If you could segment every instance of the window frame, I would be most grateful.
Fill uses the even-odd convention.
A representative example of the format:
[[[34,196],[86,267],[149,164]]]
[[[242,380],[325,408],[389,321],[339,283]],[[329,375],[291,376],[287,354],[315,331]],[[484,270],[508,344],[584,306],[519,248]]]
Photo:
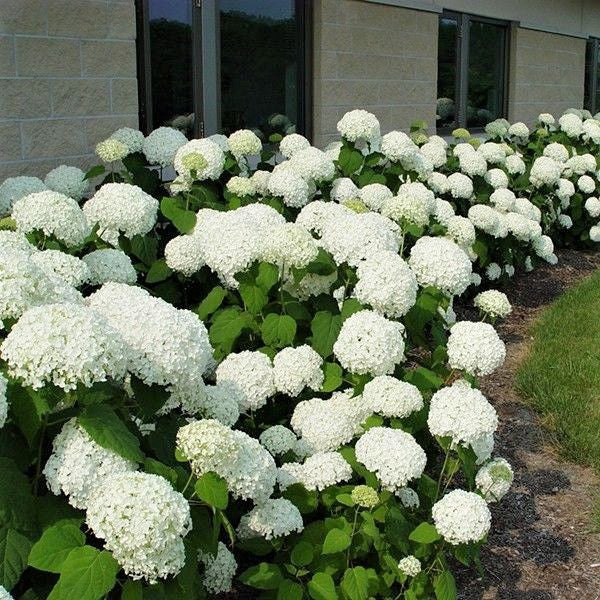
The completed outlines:
[[[192,6],[192,58],[193,96],[192,107],[195,114],[203,117],[194,119],[194,136],[201,137],[220,132],[220,37],[218,11],[218,0],[188,0]],[[313,18],[312,3],[301,0],[294,0],[294,5],[298,30],[296,51],[298,59],[297,78],[297,101],[299,109],[296,130],[310,139],[312,138],[313,92]],[[153,122],[152,105],[151,56],[148,0],[135,0],[137,35],[138,108],[140,128],[146,135],[158,126]]]
[[[586,94],[584,90],[584,104],[586,97],[589,98],[588,106],[583,106],[593,115],[600,111],[600,102],[597,101],[598,85],[598,78],[600,74],[600,38],[591,36],[586,40],[586,63],[585,67],[586,71],[584,84],[587,92]],[[588,72],[587,58],[587,54],[590,50],[593,55]]]
[[[439,14],[439,19],[450,19],[456,21],[456,61],[455,84],[455,119],[452,124],[436,127],[438,133],[447,134],[456,128],[467,128],[473,133],[480,133],[484,131],[484,127],[476,127],[468,128],[467,121],[468,85],[470,30],[471,21],[503,27],[504,32],[502,54],[503,60],[501,66],[501,80],[502,84],[500,102],[502,115],[498,118],[505,118],[508,113],[510,44],[511,28],[510,21],[481,16],[479,15],[451,10],[444,10]]]

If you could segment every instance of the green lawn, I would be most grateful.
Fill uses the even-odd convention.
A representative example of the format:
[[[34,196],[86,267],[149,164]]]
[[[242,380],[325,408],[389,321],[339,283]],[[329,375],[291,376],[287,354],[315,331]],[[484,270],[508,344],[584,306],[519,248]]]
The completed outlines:
[[[564,456],[577,462],[593,466],[600,472],[600,270],[574,288],[566,292],[542,314],[533,327],[534,342],[531,353],[519,370],[516,381],[518,390],[543,416],[546,423],[553,432]],[[600,511],[597,518],[600,524]]]

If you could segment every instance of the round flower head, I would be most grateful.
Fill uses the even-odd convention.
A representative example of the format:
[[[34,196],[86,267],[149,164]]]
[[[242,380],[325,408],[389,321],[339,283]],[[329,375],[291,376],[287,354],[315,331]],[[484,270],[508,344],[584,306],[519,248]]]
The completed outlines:
[[[371,143],[379,139],[380,135],[380,125],[378,120],[373,114],[363,110],[358,109],[346,112],[337,124],[337,129],[341,136],[351,142],[364,141]]]
[[[563,163],[567,161],[569,157],[569,152],[566,147],[562,144],[555,142],[549,144],[545,147],[543,151],[543,155],[552,159],[558,162]]]
[[[590,228],[589,232],[590,240],[594,242],[599,242],[600,240],[600,227],[599,225],[595,225]]]
[[[358,485],[351,491],[351,497],[354,503],[363,508],[374,508],[379,502],[379,496],[376,490],[366,485]]]
[[[89,280],[91,275],[88,267],[85,262],[75,256],[70,255],[57,250],[43,250],[45,251],[33,253],[31,259],[46,275],[57,278],[69,286],[75,287],[79,287]]]
[[[7,380],[4,375],[0,374],[0,430],[5,424],[7,419],[8,413],[7,390]]]
[[[515,154],[513,155],[507,156],[505,164],[507,170],[510,174],[514,176],[522,174],[526,172],[526,166],[524,162],[520,156]]]
[[[382,375],[376,377],[366,384],[362,394],[363,402],[369,407],[372,412],[388,417],[403,418],[423,408],[423,398],[419,390],[416,386],[387,375]]]
[[[484,176],[487,171],[487,163],[485,157],[481,154],[473,150],[469,152],[461,152],[459,156],[459,164],[462,172],[470,177],[479,176]],[[471,146],[465,143],[465,147],[471,148]]]
[[[326,488],[349,480],[352,476],[352,469],[348,462],[337,452],[318,452],[308,457],[303,464],[297,463],[286,463],[279,469],[278,476],[279,487],[283,490],[294,483],[300,483],[308,490],[322,490]]]
[[[565,214],[560,214],[557,219],[560,226],[565,229],[569,229],[573,226],[573,222],[570,216]]]
[[[457,489],[448,493],[432,507],[432,515],[435,527],[440,535],[448,542],[453,545],[465,544],[481,541],[488,533],[491,523],[491,515],[485,500],[475,493]]]
[[[0,184],[0,218],[10,214],[14,203],[18,200],[30,194],[40,192],[47,189],[46,185],[37,177],[21,176],[9,178]]]
[[[178,130],[170,127],[159,127],[150,133],[144,140],[142,150],[149,163],[158,165],[162,167],[173,166],[176,153],[187,141],[185,135]]]
[[[262,149],[262,144],[259,138],[253,131],[246,129],[242,129],[234,132],[229,136],[228,141],[229,149],[237,160],[245,156],[254,156],[259,155]]]
[[[123,378],[126,368],[126,354],[121,337],[103,318],[84,306],[65,303],[61,304],[50,304],[28,309],[13,327],[0,348],[2,358],[7,362],[10,375],[21,380],[26,385],[38,389],[49,383],[68,391],[76,388],[78,384],[89,387],[96,383],[110,379],[119,380]]]
[[[447,226],[451,218],[455,216],[455,212],[453,207],[450,202],[437,198],[436,197],[435,203],[435,207],[433,213],[436,220],[441,224]]]
[[[357,461],[361,463],[370,471],[374,472],[383,487],[391,491],[405,487],[408,481],[419,478],[422,474],[427,460],[425,453],[412,436],[402,430],[383,427],[373,427],[363,434],[357,442],[355,448]]]
[[[458,216],[450,217],[446,225],[447,229],[447,236],[463,248],[470,248],[476,239],[476,234],[474,226],[470,220],[464,217]]]
[[[484,177],[487,183],[488,183],[495,189],[503,188],[507,188],[509,183],[508,177],[504,171],[500,169],[494,168],[487,171]]]
[[[545,185],[552,186],[557,183],[560,178],[561,172],[560,164],[551,158],[544,156],[535,159],[530,172],[530,182],[536,187],[541,187]]]
[[[214,594],[228,593],[233,589],[233,579],[237,570],[237,563],[234,556],[222,542],[218,542],[217,553],[214,555],[200,551],[199,554],[199,559],[204,565],[204,574],[202,579],[204,587],[209,593]]]
[[[434,168],[438,168],[444,166],[447,160],[446,149],[447,147],[435,141],[427,141],[420,149],[421,153],[431,162]]]
[[[512,310],[511,305],[506,295],[502,292],[495,290],[488,290],[478,293],[474,300],[474,305],[484,313],[494,317],[504,318],[510,314]]]
[[[106,549],[111,552],[126,574],[135,579],[143,578],[152,584],[158,579],[179,573],[185,562],[185,551],[182,539],[192,528],[189,504],[183,495],[173,489],[167,480],[157,475],[141,472],[117,474],[106,478],[88,505],[86,516],[86,522],[97,538],[104,540]]]
[[[126,157],[130,153],[127,145],[117,139],[109,138],[98,143],[95,148],[95,153],[103,162],[112,163],[120,160]]]
[[[368,208],[374,211],[379,211],[383,205],[384,201],[392,197],[393,195],[392,191],[385,185],[378,183],[373,183],[365,186],[359,190],[359,198]]]
[[[560,129],[566,133],[569,137],[576,138],[580,136],[583,132],[583,126],[582,119],[578,116],[574,114],[568,113],[559,118],[559,125]]]
[[[421,571],[421,563],[419,559],[412,555],[410,555],[401,559],[398,564],[398,568],[401,572],[407,576],[412,577],[416,577]]]
[[[296,397],[307,387],[314,391],[318,391],[323,384],[324,376],[322,369],[323,358],[308,345],[303,345],[297,348],[285,348],[277,353],[273,360],[273,370],[275,386],[278,392],[284,393],[292,397]]]
[[[62,194],[72,198],[78,201],[82,199],[87,192],[89,187],[88,181],[84,179],[85,175],[84,171],[76,167],[70,166],[62,165],[48,172],[45,178],[44,182],[48,189]]]
[[[531,202],[525,198],[516,198],[515,201],[513,210],[518,213],[540,224],[542,215],[540,209]]]
[[[576,191],[573,183],[567,179],[561,178],[557,183],[556,194],[559,199],[561,203],[562,208],[567,208],[570,203],[570,197],[574,195]]]
[[[261,170],[259,169],[250,176],[250,180],[254,187],[256,193],[262,196],[266,196],[268,193],[268,185],[271,174],[269,171]]]
[[[412,249],[408,263],[418,282],[422,287],[433,286],[438,288],[449,295],[458,295],[463,293],[469,285],[472,268],[470,260],[461,248],[450,240],[443,238],[434,238],[426,236],[418,239]]]
[[[117,246],[120,233],[130,239],[136,235],[144,235],[152,229],[156,222],[158,207],[158,201],[138,187],[125,183],[108,183],[101,187],[83,206],[83,211],[90,224],[99,226],[98,235],[112,245]]]
[[[587,175],[583,175],[578,178],[577,182],[577,186],[579,190],[586,194],[592,194],[596,191],[596,186],[595,182],[593,178]]]
[[[491,203],[498,211],[503,212],[508,212],[514,210],[515,200],[515,193],[508,189],[497,189],[491,194],[489,199]]]
[[[231,427],[238,421],[240,414],[239,407],[241,395],[237,390],[228,384],[218,384],[211,386],[205,386],[201,393],[193,395],[191,402],[187,397],[181,404],[181,408],[184,413],[197,415],[205,419],[213,419],[218,421],[227,427]]]
[[[275,425],[268,428],[262,432],[259,438],[260,443],[274,456],[281,455],[293,450],[296,446],[297,442],[297,438],[293,431],[282,425]]]
[[[262,251],[260,256],[262,260],[275,264],[282,268],[287,267],[303,268],[318,257],[318,246],[308,229],[296,223],[287,222],[273,227],[269,235],[265,237]]]
[[[297,151],[310,147],[310,142],[303,136],[297,133],[293,133],[283,137],[279,145],[279,149],[282,155],[287,159],[291,158]]]
[[[540,124],[547,125],[554,125],[555,123],[555,118],[549,113],[540,113],[538,116],[538,121]]]
[[[453,198],[461,198],[466,199],[470,198],[473,193],[473,183],[469,177],[460,173],[452,173],[447,179],[447,183],[448,189]]]
[[[554,245],[552,240],[549,236],[543,235],[533,241],[533,248],[536,254],[541,258],[546,259],[552,255],[554,251]]]
[[[191,235],[183,235],[172,238],[165,247],[165,259],[167,264],[172,270],[183,274],[188,277],[199,271],[205,264],[200,240],[197,236]]]
[[[294,153],[289,162],[291,167],[301,176],[306,180],[312,180],[315,182],[327,181],[333,178],[335,171],[335,167],[332,159],[322,151],[313,147],[308,147]]]
[[[124,144],[127,148],[129,154],[134,153],[141,152],[142,150],[145,137],[143,133],[139,130],[127,127],[123,127],[116,130],[109,138],[115,139]]]
[[[395,495],[399,498],[403,506],[406,508],[412,509],[419,508],[420,502],[418,494],[412,489],[408,487],[404,487],[395,491]]]
[[[509,463],[504,458],[497,458],[484,464],[479,470],[476,476],[475,481],[478,490],[488,503],[500,501],[504,497],[511,487],[514,477],[513,471]]]
[[[176,172],[180,175],[191,178],[195,180],[215,180],[219,178],[223,171],[225,160],[225,155],[219,146],[214,142],[208,139],[194,139],[179,147],[174,157],[174,165]]]
[[[215,143],[220,147],[223,152],[229,151],[229,144],[227,136],[222,134],[213,134],[205,138]]]
[[[518,138],[522,141],[526,141],[529,136],[530,132],[528,127],[522,122],[516,122],[511,125],[508,129],[508,135]]]
[[[400,162],[408,160],[419,153],[419,149],[409,136],[403,132],[399,131],[391,131],[383,136],[381,142],[381,151],[391,162]]]
[[[89,284],[99,286],[110,281],[128,284],[134,284],[137,279],[137,273],[131,261],[130,257],[121,250],[113,249],[98,249],[82,257],[83,262],[87,265],[89,272]]]
[[[75,200],[57,192],[49,191],[44,191],[27,195],[13,204],[12,217],[16,223],[18,231],[25,233],[40,231],[47,236],[51,236],[62,242],[67,246],[71,247],[81,245],[90,232],[90,227],[84,214]]]
[[[600,216],[600,200],[596,197],[589,197],[585,203],[585,209],[592,218],[596,218]]]
[[[216,370],[217,383],[228,382],[240,391],[242,400],[240,407],[241,411],[258,409],[265,405],[268,399],[276,393],[273,368],[269,357],[261,352],[245,351],[229,354]]]
[[[497,263],[493,262],[486,267],[486,275],[489,280],[492,281],[499,279],[502,273],[502,269]]]
[[[506,351],[505,346],[492,325],[481,322],[462,321],[457,323],[451,328],[447,346],[448,356],[448,362],[451,368],[463,370],[477,376],[490,374],[504,362]]]
[[[590,154],[585,154],[581,155],[574,155],[566,162],[565,171],[568,175],[573,174],[581,175],[587,172],[591,173],[595,173],[597,166],[596,160],[594,156]]]
[[[304,206],[308,203],[310,195],[309,186],[303,177],[291,170],[276,170],[270,176],[267,187],[270,194],[277,197],[282,197],[285,205],[294,208],[300,208]]]
[[[295,407],[290,423],[297,435],[301,436],[308,448],[315,452],[321,452],[334,451],[342,445],[351,441],[360,430],[360,426],[371,413],[370,408],[363,403],[361,397],[351,397],[351,392],[335,392],[329,400],[314,398],[300,402]]]
[[[235,176],[230,178],[226,185],[227,191],[239,197],[252,196],[256,193],[256,188],[254,183],[251,178],[245,177]]]
[[[354,290],[355,297],[363,304],[368,304],[375,310],[389,317],[400,317],[407,313],[416,301],[417,283],[415,276],[403,259],[394,252],[390,251],[381,251],[361,262],[357,270],[358,281]]]
[[[253,508],[248,514],[244,515],[240,521],[238,532],[241,538],[262,537],[269,540],[285,536],[295,532],[301,532],[304,527],[301,514],[294,504],[288,500],[283,498],[269,499]]]
[[[136,471],[137,467],[135,463],[122,457],[112,450],[104,448],[96,444],[74,418],[66,422],[59,433],[54,439],[52,445],[53,450],[43,470],[48,487],[53,494],[58,495],[64,493],[68,498],[69,503],[76,508],[86,509],[90,501],[106,478],[120,473]]]
[[[359,197],[359,190],[351,179],[344,177],[333,180],[330,195],[332,200],[341,203],[347,200],[355,199]]]
[[[478,443],[484,436],[493,434],[497,428],[498,422],[496,411],[479,390],[471,387],[466,382],[459,380],[451,386],[442,388],[434,394],[431,400],[428,418],[428,427],[433,436],[451,437],[453,445],[461,444],[470,445]]]
[[[343,367],[352,373],[379,375],[392,373],[396,365],[404,360],[404,328],[400,323],[389,320],[373,311],[367,310],[362,310],[353,314],[345,320],[333,348],[335,356]]]

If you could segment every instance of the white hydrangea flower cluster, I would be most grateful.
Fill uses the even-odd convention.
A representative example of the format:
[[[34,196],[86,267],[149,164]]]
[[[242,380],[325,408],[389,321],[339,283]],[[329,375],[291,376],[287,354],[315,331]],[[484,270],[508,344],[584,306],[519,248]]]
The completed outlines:
[[[410,577],[416,577],[420,573],[422,568],[420,560],[413,555],[409,555],[401,559],[398,564],[398,569],[404,574]]]
[[[506,318],[512,311],[512,307],[505,293],[491,289],[479,293],[475,297],[473,302],[474,306],[478,308],[484,313],[492,317]]]
[[[379,140],[380,136],[380,125],[378,119],[371,113],[365,110],[358,109],[347,112],[337,123],[337,129],[341,136],[350,142],[365,141],[371,143]]]
[[[382,251],[373,254],[359,264],[357,271],[358,281],[354,289],[354,296],[363,304],[368,304],[375,310],[389,317],[400,317],[407,313],[415,303],[418,286],[416,277],[404,260],[397,253],[390,251]]]
[[[176,129],[168,127],[159,127],[150,133],[143,141],[142,150],[146,158],[150,164],[154,164],[164,168],[173,165],[176,153],[188,140],[182,132]]]
[[[294,208],[300,208],[304,206],[308,203],[310,196],[310,189],[308,184],[305,179],[290,169],[274,170],[269,178],[267,186],[269,193],[276,197],[281,197],[285,205]]]
[[[408,263],[415,275],[419,284],[424,287],[433,286],[452,296],[462,294],[471,283],[472,265],[467,255],[458,245],[449,239],[425,236],[418,239],[411,251]]]
[[[100,159],[102,161],[106,163],[113,163],[121,160],[129,154],[129,150],[127,145],[117,139],[109,138],[98,143],[95,148],[95,153]]]
[[[332,183],[330,195],[331,199],[342,204],[346,201],[356,199],[359,195],[359,190],[351,179],[344,177],[335,179]]]
[[[253,131],[246,129],[242,129],[234,132],[228,137],[228,145],[231,152],[237,160],[247,156],[255,156],[259,155],[262,149],[262,143],[258,137]]]
[[[22,198],[31,194],[48,190],[43,181],[36,177],[24,176],[19,176],[8,178],[0,184],[0,218],[10,214],[14,203]]]
[[[289,500],[282,498],[269,499],[253,508],[250,512],[242,516],[238,528],[238,533],[242,539],[257,537],[262,537],[269,540],[289,535],[294,532],[301,532],[304,527],[302,517],[297,507]]]
[[[450,238],[464,250],[468,251],[474,243],[476,239],[476,234],[475,227],[469,219],[461,216],[451,216],[446,223],[447,231],[447,236]]]
[[[461,321],[452,326],[447,346],[448,362],[451,368],[465,371],[470,374],[479,376],[490,374],[504,363],[506,352],[505,344],[499,337],[493,326],[487,323],[466,321]]]
[[[565,163],[569,158],[569,152],[566,147],[562,144],[555,142],[553,142],[544,147],[543,155],[552,159],[560,163]]]
[[[318,452],[308,457],[304,463],[286,463],[278,470],[278,482],[280,489],[284,490],[292,484],[300,483],[308,490],[322,490],[330,486],[350,480],[352,476],[352,469],[348,462],[337,452],[329,451],[327,452]]]
[[[8,382],[4,375],[0,374],[0,429],[4,427],[8,416],[7,386]]]
[[[332,159],[324,152],[311,146],[295,152],[289,161],[289,166],[307,181],[319,182],[332,180],[335,172],[335,166]]]
[[[503,458],[498,457],[484,464],[479,470],[476,475],[475,482],[478,490],[488,503],[495,502],[499,502],[509,491],[514,479],[514,474],[511,465]]]
[[[275,387],[278,392],[286,394],[291,397],[297,397],[306,387],[317,392],[323,384],[324,376],[322,369],[323,358],[307,344],[296,348],[284,348],[276,354],[273,360],[273,374]]]
[[[373,427],[363,434],[355,445],[356,459],[370,471],[374,472],[384,488],[393,491],[404,488],[408,481],[419,478],[422,474],[427,460],[425,453],[412,436],[402,430],[383,427]]]
[[[89,280],[91,275],[88,267],[85,262],[75,256],[67,254],[58,250],[44,250],[44,251],[32,253],[31,258],[32,262],[40,268],[43,273],[50,277],[55,277],[68,286],[79,287]]]
[[[434,394],[431,400],[428,417],[428,427],[433,436],[451,437],[453,444],[477,445],[494,433],[498,424],[498,418],[495,410],[479,390],[471,387],[467,382],[460,380],[450,386],[441,389]]]
[[[229,593],[232,589],[233,583],[233,579],[237,570],[237,563],[233,554],[221,541],[218,544],[216,555],[212,555],[201,551],[199,553],[199,560],[204,564],[203,584],[205,588],[209,593],[214,594]]]
[[[116,247],[120,233],[130,239],[136,235],[144,235],[150,231],[156,223],[158,207],[158,201],[138,187],[125,183],[108,183],[101,187],[83,206],[83,211],[90,225],[98,225],[98,235],[107,242]]]
[[[94,383],[110,380],[122,380],[127,369],[128,353],[121,337],[102,316],[84,306],[70,303],[40,305],[27,310],[13,327],[0,347],[2,358],[7,362],[10,375],[21,380],[26,385],[38,389],[49,383],[68,391],[76,388],[80,384],[90,388]]]
[[[404,326],[400,323],[389,320],[372,310],[362,310],[353,314],[345,320],[333,348],[335,356],[343,367],[352,373],[379,375],[392,373],[396,365],[404,360]]]
[[[502,169],[494,168],[487,171],[484,177],[487,183],[489,183],[494,189],[507,188],[509,184],[508,176],[506,174]]]
[[[144,134],[140,131],[129,127],[124,127],[116,130],[110,137],[119,141],[127,147],[129,153],[134,153],[142,151],[145,138]]]
[[[560,178],[562,170],[560,164],[553,159],[546,156],[542,156],[535,159],[530,172],[530,181],[535,187],[552,186],[556,184]]]
[[[384,201],[381,208],[381,214],[395,221],[406,221],[421,226],[428,225],[430,216],[435,208],[435,198],[433,193],[420,182],[402,184],[399,189],[397,195]]]
[[[515,154],[506,157],[505,167],[510,174],[514,176],[517,176],[525,173],[526,169],[526,165],[521,156]]]
[[[473,193],[473,184],[471,179],[467,176],[461,173],[453,173],[447,177],[447,184],[448,190],[452,197],[458,199],[467,199],[471,197]]]
[[[77,201],[81,200],[89,190],[89,182],[85,179],[85,172],[76,167],[64,165],[60,165],[48,173],[44,179],[44,183],[48,189],[72,198]]]
[[[177,434],[177,447],[190,462],[193,471],[198,477],[209,471],[214,471],[226,480],[230,492],[236,497],[253,500],[258,503],[263,502],[272,495],[277,476],[277,468],[273,458],[267,449],[262,446],[259,441],[238,430],[232,430],[215,420],[198,420],[180,428]]]
[[[17,226],[17,230],[26,233],[37,231],[43,232],[44,235],[53,237],[70,247],[81,245],[90,232],[90,227],[84,214],[75,200],[57,192],[48,190],[27,195],[16,201],[13,206],[11,215]]]
[[[292,133],[283,137],[279,144],[279,150],[283,156],[287,159],[291,158],[296,152],[310,147],[310,142],[302,135],[296,133]]]
[[[295,449],[298,441],[296,436],[293,431],[282,425],[273,425],[264,430],[260,435],[259,438],[260,443],[274,456],[282,455]]]
[[[600,216],[600,200],[596,197],[590,197],[586,199],[585,205],[585,209],[592,218],[596,218]]]
[[[566,113],[561,116],[558,121],[560,129],[566,133],[570,137],[574,138],[578,138],[583,132],[583,126],[582,119],[577,115],[570,113]]]
[[[137,273],[133,265],[129,256],[122,251],[116,249],[108,248],[93,251],[82,257],[82,261],[87,265],[89,276],[88,280],[91,285],[99,286],[111,281],[117,283],[134,284],[137,279]]]
[[[122,473],[135,471],[138,467],[135,463],[124,458],[113,451],[102,447],[92,440],[85,430],[73,418],[66,422],[59,433],[54,439],[52,445],[53,450],[43,470],[48,487],[53,494],[58,495],[64,493],[68,498],[69,504],[80,509],[86,509],[89,503],[97,493],[99,487],[109,477]]]
[[[252,178],[245,177],[235,176],[230,178],[226,185],[227,191],[239,197],[253,196],[256,192],[256,186]]]
[[[432,513],[434,524],[439,534],[448,542],[453,545],[466,544],[481,541],[487,534],[491,525],[491,515],[488,507],[484,499],[475,493],[457,489],[448,493],[432,507]]]
[[[386,417],[397,418],[403,418],[408,416],[412,413],[421,410],[424,406],[422,394],[417,387],[409,383],[399,380],[394,377],[387,375],[381,375],[374,378],[364,386],[362,396],[363,402],[369,407],[372,412]]]
[[[86,521],[96,537],[104,540],[106,549],[110,550],[127,575],[135,579],[145,579],[152,584],[158,579],[179,573],[185,562],[185,551],[183,539],[192,527],[190,508],[184,496],[173,489],[167,480],[157,475],[139,472],[125,472],[107,477],[90,500],[86,511]]]
[[[263,248],[259,258],[267,262],[278,265],[282,269],[291,267],[298,268],[304,267],[317,258],[319,250],[318,246],[308,229],[297,223],[287,222],[274,226],[269,235],[264,237]]]
[[[393,192],[386,186],[380,183],[373,183],[362,187],[359,191],[359,198],[371,211],[379,211],[386,200],[393,197]]]

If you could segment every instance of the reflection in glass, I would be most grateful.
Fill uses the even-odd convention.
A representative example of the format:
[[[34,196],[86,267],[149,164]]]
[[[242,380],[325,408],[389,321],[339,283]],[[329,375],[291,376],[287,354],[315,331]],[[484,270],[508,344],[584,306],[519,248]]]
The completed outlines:
[[[148,0],[152,102],[152,119],[151,128],[167,125],[174,126],[189,135],[193,129],[193,80],[192,57],[192,2],[188,0]]]
[[[505,28],[502,26],[470,20],[467,114],[467,127],[482,127],[491,121],[502,116],[503,110],[503,101],[502,92],[504,84],[505,38]]]
[[[293,132],[298,121],[298,49],[300,45],[298,23],[294,0],[219,0],[220,22],[221,130],[226,134],[241,128],[259,128],[268,134],[272,132],[285,133]]]
[[[444,17],[440,19],[439,29],[438,52],[438,80],[437,85],[438,95],[436,112],[438,117],[437,122],[437,127],[452,126],[455,121],[456,83],[457,55],[457,21],[453,18],[448,18]]]

